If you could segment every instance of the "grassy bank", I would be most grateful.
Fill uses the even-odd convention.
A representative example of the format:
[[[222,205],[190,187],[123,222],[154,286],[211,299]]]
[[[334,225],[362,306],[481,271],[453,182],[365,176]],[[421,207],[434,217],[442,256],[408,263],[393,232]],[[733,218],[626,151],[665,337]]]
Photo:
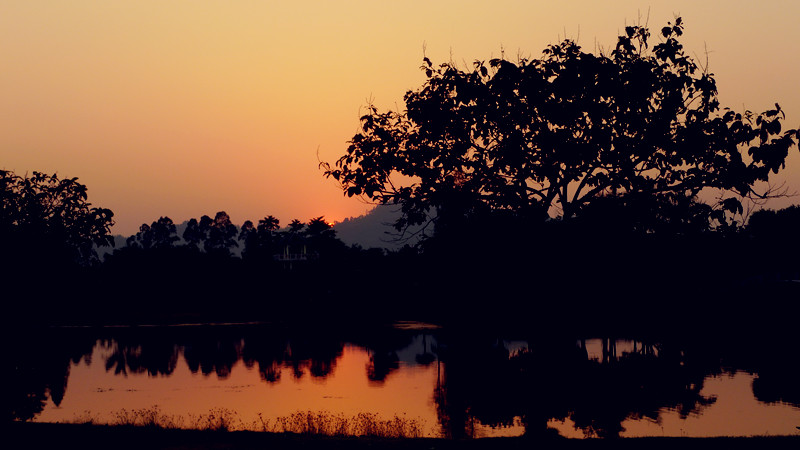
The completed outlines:
[[[130,410],[122,409],[112,413],[111,418],[104,420],[87,411],[69,423],[75,425],[82,425],[136,428],[147,430],[191,430],[225,432],[242,431],[263,432],[277,434],[288,434],[339,437],[412,438],[426,437],[424,420],[395,415],[389,418],[384,418],[374,413],[359,413],[352,415],[336,414],[325,411],[298,411],[292,414],[271,419],[258,414],[257,419],[248,422],[241,419],[236,411],[223,408],[212,408],[208,413],[194,414],[186,416],[163,413],[157,405],[149,408],[134,409]]]
[[[4,448],[24,448],[28,449],[72,447],[88,449],[98,449],[197,450],[294,449],[501,449],[537,448],[542,449],[673,449],[689,450],[696,449],[800,449],[800,436],[731,438],[630,438],[611,440],[578,440],[555,438],[536,441],[524,438],[492,438],[463,441],[454,441],[424,438],[402,439],[367,437],[335,437],[286,433],[269,433],[245,431],[233,432],[184,430],[171,430],[141,427],[30,423],[12,422],[7,430]]]

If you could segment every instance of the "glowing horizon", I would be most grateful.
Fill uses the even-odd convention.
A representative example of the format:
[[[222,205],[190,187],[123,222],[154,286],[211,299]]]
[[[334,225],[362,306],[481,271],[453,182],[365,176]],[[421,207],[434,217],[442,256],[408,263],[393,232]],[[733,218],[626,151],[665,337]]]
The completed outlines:
[[[786,127],[800,127],[800,68],[793,55],[800,31],[792,22],[799,5],[757,4],[736,0],[721,8],[701,2],[676,1],[641,10],[638,2],[619,0],[601,3],[582,1],[567,5],[532,2],[408,2],[397,4],[350,1],[334,3],[315,1],[304,4],[160,2],[152,0],[122,4],[85,0],[71,2],[11,0],[0,7],[0,50],[5,62],[0,77],[0,168],[23,174],[33,170],[77,178],[89,188],[89,202],[115,211],[114,234],[129,234],[165,215],[176,223],[225,210],[237,225],[272,214],[285,224],[296,218],[304,222],[321,215],[331,222],[364,214],[371,206],[343,196],[336,183],[323,177],[318,161],[336,161],[357,129],[360,109],[370,101],[381,109],[401,109],[404,92],[420,87],[425,78],[419,67],[425,54],[436,63],[519,56],[537,57],[545,46],[569,36],[588,51],[610,48],[625,24],[646,23],[653,32],[680,14],[687,25],[682,41],[690,55],[716,75],[722,106],[761,112],[778,102],[787,113]],[[791,193],[800,191],[800,156],[795,148],[776,184],[784,182]],[[790,198],[767,206],[780,207],[797,202]]]

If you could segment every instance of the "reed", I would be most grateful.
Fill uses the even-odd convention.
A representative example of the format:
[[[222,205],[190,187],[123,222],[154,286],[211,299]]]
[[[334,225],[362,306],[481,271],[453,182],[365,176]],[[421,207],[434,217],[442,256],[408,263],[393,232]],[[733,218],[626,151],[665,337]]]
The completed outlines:
[[[84,412],[77,416],[73,419],[72,423],[84,425],[96,425],[102,423],[97,415],[86,409]]]
[[[113,420],[108,423],[109,425],[126,426],[134,426],[151,428],[174,429],[179,429],[186,428],[184,424],[185,422],[183,416],[170,415],[162,412],[157,404],[149,408],[134,409],[132,410],[122,409],[117,411],[112,414]]]
[[[425,436],[424,421],[396,415],[386,419],[375,413],[362,412],[354,415],[335,414],[327,411],[299,411],[286,416],[280,416],[273,419],[266,418],[260,413],[254,421],[247,423],[243,422],[235,411],[224,408],[212,408],[205,414],[190,414],[186,417],[164,413],[157,404],[149,408],[134,409],[130,410],[122,409],[111,414],[111,420],[102,421],[98,415],[86,411],[70,423],[101,425],[139,427],[169,429],[188,429],[222,431],[238,431],[242,430],[342,437],[347,436],[358,436],[392,438],[415,438]]]
[[[250,429],[250,427],[245,427],[243,423],[235,411],[225,408],[212,408],[208,414],[201,414],[197,416],[189,416],[194,418],[193,424],[189,428],[202,430],[225,431],[230,431]]]
[[[331,436],[357,436],[399,438],[415,438],[424,436],[424,421],[396,415],[389,419],[385,419],[375,413],[360,413],[350,416],[335,414],[325,411],[299,411],[290,415],[277,417],[270,427],[262,418],[263,429],[273,432]]]

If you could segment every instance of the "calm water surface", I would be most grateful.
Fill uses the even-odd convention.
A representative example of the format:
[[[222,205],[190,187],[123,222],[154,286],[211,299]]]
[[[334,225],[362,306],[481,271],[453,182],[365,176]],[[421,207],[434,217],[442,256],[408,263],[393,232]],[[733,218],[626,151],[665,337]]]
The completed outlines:
[[[350,333],[317,331],[296,333],[282,326],[202,326],[85,330],[55,330],[36,338],[16,352],[17,380],[12,409],[18,419],[45,422],[69,422],[88,418],[112,424],[120,412],[158,408],[161,413],[191,423],[191,419],[213,411],[227,411],[235,418],[234,427],[255,429],[302,410],[352,416],[365,411],[387,419],[396,416],[419,420],[426,436],[473,437],[539,433],[552,427],[565,436],[737,436],[797,433],[800,420],[796,359],[791,343],[770,342],[747,345],[741,343],[693,345],[620,339],[539,339],[452,332],[418,324],[372,328]]]

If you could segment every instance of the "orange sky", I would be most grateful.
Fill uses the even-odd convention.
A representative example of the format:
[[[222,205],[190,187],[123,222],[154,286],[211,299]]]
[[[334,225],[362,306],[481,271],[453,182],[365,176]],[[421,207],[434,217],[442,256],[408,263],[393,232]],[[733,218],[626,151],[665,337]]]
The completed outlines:
[[[305,221],[320,214],[335,220],[364,213],[370,206],[342,196],[334,181],[323,179],[316,156],[331,162],[341,155],[358,126],[359,110],[371,97],[380,108],[402,107],[402,94],[422,84],[423,43],[433,62],[483,60],[501,55],[538,57],[545,46],[570,36],[588,50],[611,47],[623,26],[647,19],[648,8],[635,1],[407,1],[403,2],[349,1],[274,2],[249,0],[207,1],[4,0],[0,6],[0,168],[21,173],[37,170],[78,178],[89,187],[90,202],[116,212],[115,233],[132,234],[140,224],[167,215],[177,222],[225,209],[237,224],[272,214],[285,224],[295,217]],[[777,1],[652,1],[648,21],[654,32],[679,13],[686,22],[685,46],[702,60],[707,47],[711,71],[716,74],[722,105],[761,111],[779,102],[787,114],[787,126],[800,127],[800,70],[796,56],[800,30],[795,24],[800,3]],[[791,190],[800,192],[800,157],[795,149],[783,177]],[[796,197],[770,206],[777,207],[800,202]]]

